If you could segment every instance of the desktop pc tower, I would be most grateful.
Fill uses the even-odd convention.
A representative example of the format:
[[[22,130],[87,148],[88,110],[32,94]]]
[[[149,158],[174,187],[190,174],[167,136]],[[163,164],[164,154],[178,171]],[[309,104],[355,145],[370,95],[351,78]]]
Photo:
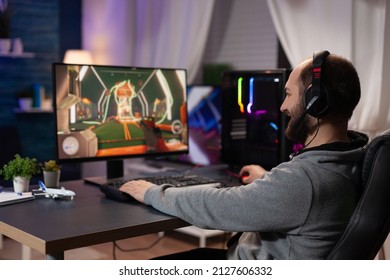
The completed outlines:
[[[291,70],[283,69],[276,69],[274,70],[238,71],[231,71],[223,73],[222,82],[221,154],[221,158],[224,163],[228,164],[231,169],[239,170],[243,165],[252,164],[257,164],[262,165],[265,169],[270,169],[280,163],[288,160],[289,154],[293,152],[295,146],[284,135],[287,122],[286,116],[280,111],[280,107],[284,99],[284,87]]]

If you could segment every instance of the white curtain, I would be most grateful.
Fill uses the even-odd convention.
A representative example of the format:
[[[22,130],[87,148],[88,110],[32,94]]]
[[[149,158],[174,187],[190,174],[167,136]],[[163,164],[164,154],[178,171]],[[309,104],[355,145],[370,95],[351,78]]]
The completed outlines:
[[[326,1],[320,0],[267,0],[268,4],[275,27],[282,45],[291,64],[295,66],[315,50],[327,49],[332,53],[336,53],[352,61],[360,76],[362,91],[361,101],[355,111],[350,123],[350,128],[366,132],[373,137],[390,128],[390,79],[389,75],[390,65],[390,55],[384,51],[390,47],[390,13],[386,7],[386,0],[330,0]],[[390,259],[390,240],[389,237],[377,257],[381,259]]]
[[[361,80],[362,94],[361,100],[350,122],[350,128],[366,132],[372,137],[390,128],[390,115],[389,111],[390,97],[390,80],[387,73],[390,56],[384,52],[389,45],[390,32],[389,13],[386,8],[386,0],[294,0],[267,0],[276,30],[282,45],[292,66],[296,65],[315,51],[325,49],[349,59],[356,67]]]
[[[186,68],[187,70],[189,84],[193,81],[201,63],[213,11],[214,0],[87,0],[83,0],[83,19],[82,23],[83,37],[83,48],[91,51],[96,64],[108,64],[147,67]]]

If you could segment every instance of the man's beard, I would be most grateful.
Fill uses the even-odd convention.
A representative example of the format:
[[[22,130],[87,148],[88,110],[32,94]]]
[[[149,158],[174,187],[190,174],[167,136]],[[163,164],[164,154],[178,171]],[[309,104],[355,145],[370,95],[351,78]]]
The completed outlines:
[[[301,144],[304,144],[309,133],[310,133],[311,129],[310,123],[308,117],[305,112],[304,108],[300,107],[299,106],[300,110],[294,110],[297,112],[292,112],[290,121],[288,123],[285,133],[286,137],[295,142],[297,142]],[[304,116],[302,120],[302,118],[303,114]]]

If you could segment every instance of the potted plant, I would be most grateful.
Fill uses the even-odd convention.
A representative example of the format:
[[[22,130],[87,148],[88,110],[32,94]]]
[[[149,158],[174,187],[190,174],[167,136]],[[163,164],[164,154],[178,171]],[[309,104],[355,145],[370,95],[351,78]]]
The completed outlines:
[[[8,4],[8,0],[0,0],[0,53],[7,53],[9,52],[11,48],[10,29],[11,13],[12,15],[11,10]]]
[[[60,176],[61,172],[61,168],[57,163],[55,160],[49,160],[43,163],[43,170],[44,182],[46,186],[47,187],[58,188],[59,186]]]
[[[14,190],[16,192],[27,192],[29,188],[29,183],[32,176],[41,173],[36,158],[22,157],[18,154],[16,154],[14,159],[13,159],[6,164],[0,169],[0,173],[4,178],[6,180],[13,180]]]

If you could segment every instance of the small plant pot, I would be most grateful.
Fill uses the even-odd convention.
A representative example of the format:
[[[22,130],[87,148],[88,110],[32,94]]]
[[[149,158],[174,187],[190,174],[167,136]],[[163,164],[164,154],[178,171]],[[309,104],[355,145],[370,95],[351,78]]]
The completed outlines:
[[[61,170],[55,171],[45,171],[45,170],[43,171],[44,181],[46,187],[53,188],[59,188],[60,184],[59,185],[60,179]]]
[[[28,192],[29,188],[29,184],[30,180],[28,177],[15,176],[13,180],[14,192],[19,193]]]

